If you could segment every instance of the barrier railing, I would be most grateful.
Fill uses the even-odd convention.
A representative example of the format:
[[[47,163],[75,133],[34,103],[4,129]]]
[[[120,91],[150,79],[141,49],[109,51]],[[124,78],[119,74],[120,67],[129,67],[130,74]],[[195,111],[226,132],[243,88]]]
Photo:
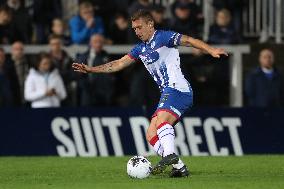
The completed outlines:
[[[242,71],[242,55],[250,53],[250,45],[225,45],[221,46],[217,46],[225,49],[230,55],[230,107],[243,107],[243,102]],[[109,53],[114,55],[125,54],[129,52],[132,49],[133,45],[112,45],[110,46],[105,46],[105,50]],[[49,47],[46,45],[26,45],[25,48],[25,54],[36,54],[42,51],[49,52]],[[78,45],[74,45],[65,48],[71,57],[75,57],[77,53],[81,53],[87,50],[87,46]],[[180,47],[180,54],[191,54],[191,50],[186,47]],[[6,52],[9,53],[11,49],[11,46],[3,46]]]
[[[284,36],[284,26],[283,22],[284,18],[284,4],[282,0],[248,0],[247,5],[243,11],[243,35],[250,37],[261,37],[260,41],[266,41],[270,37],[275,37],[276,43],[282,43],[282,36]]]

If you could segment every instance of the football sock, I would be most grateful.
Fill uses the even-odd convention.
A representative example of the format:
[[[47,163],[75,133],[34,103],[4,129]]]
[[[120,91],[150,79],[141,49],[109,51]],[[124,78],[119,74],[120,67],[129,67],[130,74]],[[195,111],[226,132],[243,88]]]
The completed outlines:
[[[163,147],[162,147],[158,137],[156,134],[150,141],[150,143],[153,147],[154,150],[158,155],[163,156]]]
[[[157,128],[157,134],[162,147],[164,152],[163,153],[164,158],[166,156],[174,153],[174,143],[175,135],[173,126],[171,125],[167,122],[162,122]]]

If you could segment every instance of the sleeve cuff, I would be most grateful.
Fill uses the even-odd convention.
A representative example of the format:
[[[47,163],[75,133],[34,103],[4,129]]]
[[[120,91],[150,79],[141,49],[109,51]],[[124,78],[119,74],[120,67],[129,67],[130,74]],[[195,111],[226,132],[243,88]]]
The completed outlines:
[[[139,60],[133,56],[129,53],[127,55],[132,59],[135,61]]]
[[[180,44],[181,39],[182,35],[182,34],[177,33],[175,37],[174,38],[174,44],[175,46],[179,46]]]

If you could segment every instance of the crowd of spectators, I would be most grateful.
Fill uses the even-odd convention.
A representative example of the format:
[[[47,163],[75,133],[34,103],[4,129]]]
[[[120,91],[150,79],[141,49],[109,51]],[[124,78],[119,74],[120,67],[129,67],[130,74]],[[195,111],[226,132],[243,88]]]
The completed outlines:
[[[0,44],[11,44],[16,41],[20,41],[26,44],[47,44],[49,35],[54,34],[60,36],[63,40],[63,45],[80,44],[88,44],[90,37],[94,34],[99,34],[103,35],[108,43],[113,44],[131,44],[137,42],[130,25],[128,19],[131,14],[139,9],[146,9],[150,10],[156,22],[157,29],[169,29],[196,37],[200,37],[203,30],[204,17],[200,7],[192,0],[177,0],[169,7],[164,7],[158,3],[153,3],[148,0],[116,0],[112,1],[108,0],[33,0],[0,0]],[[213,25],[210,31],[210,35],[213,43],[237,43],[241,41],[236,28],[240,25],[238,19],[235,18],[236,12],[233,8],[235,0],[228,1],[213,1],[213,4],[216,8],[217,13],[216,24]],[[235,37],[233,39],[219,40],[219,34],[225,34],[227,38]]]
[[[139,41],[132,30],[129,20],[129,16],[138,9],[147,9],[151,12],[155,22],[156,29],[172,30],[198,38],[202,38],[204,18],[201,8],[192,0],[176,0],[171,6],[167,8],[158,3],[152,3],[148,0],[7,0],[0,0],[0,45],[11,45],[11,52],[6,52],[0,47],[0,107],[15,106],[47,107],[70,106],[95,106],[130,105],[139,106],[143,105],[152,106],[159,97],[158,92],[149,76],[140,64],[126,70],[119,74],[101,75],[80,75],[72,71],[71,66],[73,60],[80,61],[92,66],[104,64],[113,58],[103,48],[104,44],[133,44]],[[195,50],[192,56],[184,58],[183,62],[195,63],[182,66],[186,76],[192,74],[189,79],[200,94],[198,105],[225,105],[229,102],[227,98],[218,98],[219,93],[228,94],[229,70],[227,59],[217,64],[212,64],[213,60],[208,56]],[[243,41],[239,31],[240,27],[240,11],[243,4],[241,0],[214,0],[213,5],[216,11],[215,21],[210,28],[208,43],[215,44],[236,44]],[[48,44],[50,51],[41,53],[37,57],[25,55],[24,50],[26,44]],[[84,44],[89,46],[87,52],[70,57],[63,47],[74,44]],[[201,95],[202,91],[207,94],[209,90],[212,97],[208,98],[206,94]],[[150,103],[147,99],[153,99]]]

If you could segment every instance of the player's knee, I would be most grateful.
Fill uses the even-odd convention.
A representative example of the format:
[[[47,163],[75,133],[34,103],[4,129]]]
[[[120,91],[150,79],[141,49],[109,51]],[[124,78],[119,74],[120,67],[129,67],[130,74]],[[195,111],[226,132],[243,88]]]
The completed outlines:
[[[161,124],[168,123],[171,125],[174,125],[175,121],[176,123],[177,118],[172,115],[168,113],[163,114],[159,115],[156,123],[156,129],[158,129]]]
[[[160,126],[160,125],[165,123],[169,123],[169,121],[164,119],[158,119],[157,121],[156,128],[157,130]]]
[[[146,139],[149,143],[151,139],[151,136],[147,131],[146,135]]]
[[[153,137],[151,133],[150,129],[148,129],[146,134],[146,138],[149,143],[152,138]]]
[[[147,130],[146,135],[146,139],[149,143],[150,141],[156,134],[156,130],[152,129],[154,128],[149,127]]]

